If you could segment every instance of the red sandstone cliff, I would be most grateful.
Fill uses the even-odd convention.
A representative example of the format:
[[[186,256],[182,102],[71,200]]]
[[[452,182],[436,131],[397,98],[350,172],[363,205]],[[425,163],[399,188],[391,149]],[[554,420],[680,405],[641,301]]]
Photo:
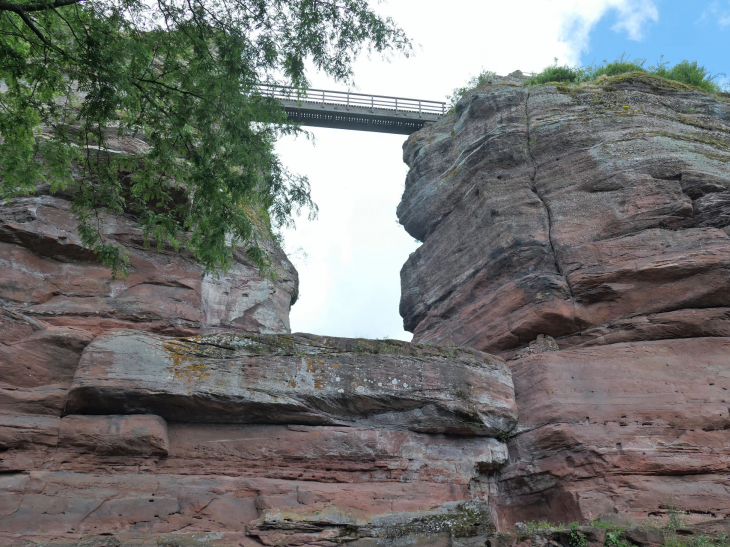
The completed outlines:
[[[506,356],[514,377],[520,424],[509,444],[509,464],[497,473],[499,523],[544,519],[560,522],[594,518],[603,513],[623,513],[636,519],[665,515],[670,500],[696,516],[730,517],[730,104],[679,84],[631,73],[575,88],[553,85],[524,88],[518,75],[467,93],[450,116],[412,135],[404,145],[404,158],[410,168],[398,216],[408,232],[424,242],[402,268],[401,313],[416,342],[466,345]],[[540,334],[554,336],[558,345],[527,348]]]
[[[297,286],[296,271],[272,241],[268,249],[277,278],[264,280],[239,252],[233,271],[219,280],[202,277],[202,268],[186,254],[147,250],[132,216],[109,219],[106,236],[125,246],[132,262],[129,278],[117,281],[80,245],[65,197],[40,194],[0,205],[0,545],[81,546],[226,546],[482,547],[495,526],[507,531],[519,520],[577,521],[607,513],[637,519],[666,516],[669,501],[700,519],[730,516],[730,109],[730,105],[696,91],[643,76],[623,76],[573,90],[549,85],[526,89],[517,75],[468,93],[453,113],[410,137],[403,148],[410,170],[399,215],[408,232],[425,242],[403,268],[402,313],[418,344],[288,334],[288,310]],[[519,536],[488,539],[491,547],[511,547]],[[641,531],[630,540],[642,546],[657,542]],[[602,545],[604,532],[588,532],[592,547]],[[550,545],[570,545],[569,537],[556,532]]]
[[[0,545],[26,544],[103,546],[140,545],[300,546],[444,544],[454,536],[469,537],[494,528],[489,474],[506,462],[506,445],[498,440],[515,427],[517,419],[511,375],[503,360],[471,350],[287,334],[290,301],[297,288],[297,273],[274,242],[266,242],[276,279],[263,279],[238,251],[233,270],[219,279],[202,277],[202,268],[188,255],[147,249],[133,217],[108,218],[106,236],[123,245],[130,254],[130,275],[113,282],[109,271],[81,246],[66,198],[41,194],[0,205]]]

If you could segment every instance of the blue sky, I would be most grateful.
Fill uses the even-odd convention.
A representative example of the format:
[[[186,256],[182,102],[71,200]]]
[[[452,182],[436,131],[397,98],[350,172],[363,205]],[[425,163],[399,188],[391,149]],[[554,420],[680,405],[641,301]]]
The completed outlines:
[[[614,9],[607,12],[591,30],[587,50],[581,53],[580,60],[582,64],[600,63],[604,59],[613,60],[624,52],[632,58],[645,58],[648,65],[655,65],[661,55],[673,65],[684,59],[698,62],[714,74],[727,73],[730,77],[730,0],[655,0],[654,4],[657,12],[656,20],[646,19],[642,25],[638,36],[630,37],[628,32],[616,26],[619,21],[619,11]]]
[[[517,69],[527,72],[540,71],[558,57],[559,62],[574,65],[614,59],[623,52],[653,63],[663,54],[672,64],[686,58],[698,61],[713,72],[730,72],[728,53],[730,42],[730,0],[451,0],[392,0],[381,4],[371,0],[371,5],[400,24],[416,45],[415,55],[407,59],[396,55],[386,61],[376,55],[362,57],[356,64],[353,91],[440,101],[484,68],[504,75]],[[292,330],[337,336],[411,339],[411,334],[403,331],[398,309],[400,294],[400,268],[418,245],[397,223],[395,212],[402,193],[407,170],[402,161],[403,136],[319,128],[313,128],[314,143],[305,139],[282,139],[277,148],[285,165],[293,172],[309,176],[313,197],[320,207],[319,219],[311,223],[300,217],[296,230],[285,230],[285,247],[300,273],[300,298],[291,313]],[[310,76],[313,88],[343,90],[348,86],[313,72]]]

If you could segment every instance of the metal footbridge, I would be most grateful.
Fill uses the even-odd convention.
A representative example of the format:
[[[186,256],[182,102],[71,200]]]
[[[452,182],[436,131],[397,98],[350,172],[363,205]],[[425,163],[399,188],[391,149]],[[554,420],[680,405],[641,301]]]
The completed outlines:
[[[444,102],[346,92],[312,89],[303,92],[288,87],[272,85],[260,85],[258,89],[261,94],[274,98],[281,103],[290,121],[308,126],[334,128],[408,135],[422,128],[426,123],[435,121],[448,111]]]

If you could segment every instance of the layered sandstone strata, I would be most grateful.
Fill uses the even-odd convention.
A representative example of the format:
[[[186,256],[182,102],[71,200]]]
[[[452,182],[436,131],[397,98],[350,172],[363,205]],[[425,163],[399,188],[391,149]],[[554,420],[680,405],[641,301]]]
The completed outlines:
[[[175,422],[270,423],[383,427],[430,433],[495,436],[511,431],[517,423],[511,374],[502,360],[474,351],[422,348],[395,341],[360,347],[354,340],[297,335],[289,337],[225,334],[177,340],[131,331],[126,331],[99,338],[86,349],[78,366],[67,401],[66,412],[103,414],[152,413]]]
[[[98,335],[123,329],[134,329],[173,335],[183,335],[230,330],[266,333],[289,333],[289,308],[298,290],[298,274],[274,240],[262,238],[276,277],[265,277],[245,258],[245,249],[234,249],[234,259],[231,270],[218,278],[203,275],[203,267],[185,252],[161,251],[146,246],[142,230],[132,216],[105,217],[105,236],[123,247],[129,258],[129,273],[126,278],[113,279],[111,273],[81,242],[67,195],[47,195],[47,188],[40,187],[37,194],[0,205],[0,414],[21,413],[60,416],[82,351]]]
[[[416,341],[469,346],[503,355],[513,371],[520,422],[509,442],[509,464],[497,472],[497,516],[502,530],[520,521],[570,522],[615,513],[635,519],[666,518],[670,506],[678,507],[696,519],[730,516],[730,206],[730,103],[678,84],[636,73],[576,87],[549,85],[528,88],[517,74],[468,93],[449,116],[409,137],[403,155],[410,168],[398,215],[408,232],[424,242],[403,267],[401,312]]]
[[[3,310],[56,327],[76,327],[94,334],[122,328],[132,328],[173,335],[189,335],[216,328],[237,329],[266,333],[289,333],[289,310],[298,290],[298,274],[273,239],[262,237],[261,241],[270,259],[274,276],[262,276],[254,265],[247,259],[243,248],[234,248],[234,259],[230,270],[219,277],[205,276],[203,267],[190,254],[166,249],[160,252],[146,244],[142,229],[132,216],[122,215],[104,218],[104,237],[125,249],[129,259],[129,274],[124,278],[112,279],[109,269],[102,265],[94,254],[83,246],[76,228],[78,223],[71,211],[71,202],[62,195],[46,195],[42,187],[37,195],[17,199],[0,207],[0,301]],[[2,322],[14,320],[6,314]]]
[[[264,278],[237,248],[232,270],[218,278],[203,276],[203,268],[185,253],[146,248],[140,227],[131,216],[106,217],[105,236],[124,247],[130,258],[128,277],[116,280],[80,242],[67,196],[49,195],[40,187],[38,194],[0,205],[0,545],[44,544],[97,546],[142,545],[360,545],[448,544],[455,537],[469,538],[494,527],[489,477],[508,460],[504,438],[517,422],[511,373],[502,360],[470,349],[424,347],[404,343],[289,335],[288,311],[297,293],[297,272],[272,240],[263,239],[275,275]]]
[[[405,326],[418,342],[451,343],[508,355],[543,334],[554,336],[560,347],[694,336],[730,336],[730,104],[676,83],[634,73],[577,88],[549,85],[527,88],[515,83],[486,86],[465,95],[451,115],[411,136],[404,145],[404,158],[410,169],[398,215],[407,232],[424,242],[403,267],[401,310]]]
[[[569,522],[595,519],[601,515],[618,513],[638,524],[652,517],[665,517],[672,505],[687,513],[686,521],[729,517],[730,511],[730,338],[699,338],[623,343],[540,353],[511,361],[519,407],[521,432],[510,440],[510,464],[499,475],[498,512],[502,528],[510,528],[515,522],[546,519],[551,522]]]
[[[507,461],[506,445],[493,437],[506,435],[517,423],[512,377],[504,361],[474,350],[420,346],[394,341],[371,341],[296,335],[219,334],[178,339],[133,330],[99,336],[83,352],[62,414],[0,414],[0,542],[20,546],[27,540],[57,544],[85,541],[84,545],[106,545],[108,535],[125,545],[342,545],[447,545],[453,537],[472,537],[494,528],[489,476]]]

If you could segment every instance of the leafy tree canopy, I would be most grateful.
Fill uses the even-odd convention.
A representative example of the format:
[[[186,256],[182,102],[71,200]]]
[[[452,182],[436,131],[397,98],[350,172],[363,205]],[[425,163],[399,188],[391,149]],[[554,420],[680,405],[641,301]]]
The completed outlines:
[[[258,90],[261,83],[278,83],[306,89],[305,60],[340,81],[350,82],[352,61],[360,52],[410,51],[410,42],[391,19],[377,16],[363,0],[19,0],[0,4],[0,197],[8,199],[36,191],[38,183],[48,183],[52,192],[71,192],[82,239],[116,273],[125,267],[125,252],[104,239],[101,211],[136,214],[147,235],[160,246],[189,247],[210,272],[226,268],[231,258],[230,242],[247,245],[249,258],[264,269],[268,260],[256,241],[262,218],[276,226],[287,225],[303,206],[316,214],[307,179],[287,172],[272,147],[280,135],[300,130],[285,123],[285,115],[277,103]],[[136,150],[118,153],[109,142],[122,137],[144,141]]]

